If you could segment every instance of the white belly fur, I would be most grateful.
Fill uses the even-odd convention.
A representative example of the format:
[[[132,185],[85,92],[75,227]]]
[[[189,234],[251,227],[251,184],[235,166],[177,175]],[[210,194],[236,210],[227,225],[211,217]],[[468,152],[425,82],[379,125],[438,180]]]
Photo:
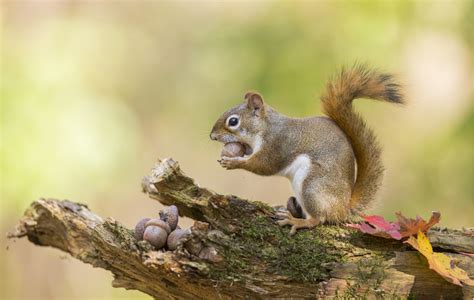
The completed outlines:
[[[291,182],[297,200],[300,205],[306,213],[301,201],[302,197],[303,187],[303,183],[309,173],[311,169],[311,160],[309,156],[305,154],[301,154],[288,166],[278,173],[278,175],[288,178]]]

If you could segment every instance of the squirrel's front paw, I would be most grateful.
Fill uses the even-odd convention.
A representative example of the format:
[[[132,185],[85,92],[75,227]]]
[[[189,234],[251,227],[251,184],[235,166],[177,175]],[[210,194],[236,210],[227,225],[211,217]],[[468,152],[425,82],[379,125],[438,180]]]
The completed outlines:
[[[229,170],[239,168],[243,163],[244,159],[241,157],[222,157],[220,161],[219,159],[218,161],[222,167]]]

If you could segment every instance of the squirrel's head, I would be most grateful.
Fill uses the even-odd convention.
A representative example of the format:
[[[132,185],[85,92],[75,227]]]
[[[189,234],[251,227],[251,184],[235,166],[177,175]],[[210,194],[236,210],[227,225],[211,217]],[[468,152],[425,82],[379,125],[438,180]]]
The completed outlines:
[[[253,92],[247,92],[244,97],[245,99],[244,103],[234,107],[224,113],[216,122],[212,129],[210,136],[212,140],[215,140],[225,144],[236,142],[242,144],[245,148],[245,154],[249,155],[259,150],[262,143],[262,135],[266,127],[266,117],[267,107],[260,94]]]

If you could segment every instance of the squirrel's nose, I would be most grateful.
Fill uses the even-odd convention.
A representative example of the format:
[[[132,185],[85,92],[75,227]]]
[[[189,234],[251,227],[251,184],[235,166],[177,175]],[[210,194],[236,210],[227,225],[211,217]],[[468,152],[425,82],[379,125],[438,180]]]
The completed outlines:
[[[211,140],[217,140],[217,135],[213,132],[211,132],[210,137]]]

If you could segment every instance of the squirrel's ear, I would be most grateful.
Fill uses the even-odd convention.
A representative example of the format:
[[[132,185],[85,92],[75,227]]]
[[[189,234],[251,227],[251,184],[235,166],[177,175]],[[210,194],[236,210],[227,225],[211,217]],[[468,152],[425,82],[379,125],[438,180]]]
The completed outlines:
[[[244,97],[247,102],[248,107],[256,112],[259,111],[263,111],[264,106],[264,102],[262,96],[259,94],[255,92],[247,92]]]

